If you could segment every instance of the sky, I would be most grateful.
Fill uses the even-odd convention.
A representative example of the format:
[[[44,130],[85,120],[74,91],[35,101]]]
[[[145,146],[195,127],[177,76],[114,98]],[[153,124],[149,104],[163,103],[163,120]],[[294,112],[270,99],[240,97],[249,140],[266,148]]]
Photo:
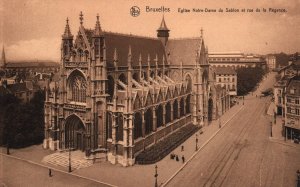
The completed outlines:
[[[290,53],[300,51],[300,11],[298,10],[300,6],[300,0],[266,0],[262,1],[254,0],[161,0],[87,0],[83,1],[75,0],[2,0],[0,3],[0,46],[4,45],[7,59],[10,61],[21,60],[50,60],[59,61],[60,55],[61,35],[63,34],[66,22],[68,16],[72,34],[76,35],[79,28],[79,15],[82,10],[84,17],[83,24],[85,28],[95,28],[97,12],[100,17],[100,23],[103,30],[121,33],[145,36],[156,37],[156,30],[159,27],[163,14],[167,25],[170,30],[170,38],[200,37],[200,28],[203,28],[203,35],[209,52],[223,51],[240,51],[246,53],[262,54],[283,52]],[[217,12],[197,12],[179,13],[177,8],[186,9],[216,9]],[[147,5],[150,8],[158,8],[162,7],[169,8],[171,12],[146,12]],[[140,15],[136,17],[131,16],[130,9],[133,5],[140,7]],[[286,12],[270,12],[268,8],[280,9],[284,9]],[[225,12],[227,8],[232,8],[239,9],[240,12]],[[254,12],[241,12],[242,9],[254,9]],[[255,12],[256,8],[260,8],[261,12]],[[261,11],[264,7],[267,11],[265,12]],[[218,12],[221,7],[224,11]]]

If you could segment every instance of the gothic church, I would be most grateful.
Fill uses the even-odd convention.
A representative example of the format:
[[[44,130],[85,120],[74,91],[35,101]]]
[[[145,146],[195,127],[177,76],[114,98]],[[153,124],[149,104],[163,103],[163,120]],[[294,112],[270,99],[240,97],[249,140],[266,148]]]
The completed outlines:
[[[124,166],[129,166],[135,164],[135,157],[143,150],[182,127],[191,123],[198,126],[208,125],[210,121],[216,119],[229,108],[229,98],[215,86],[215,75],[208,63],[208,52],[205,46],[202,34],[199,38],[169,39],[169,30],[163,17],[160,26],[157,30],[157,38],[152,38],[108,32],[102,30],[98,15],[96,22],[95,29],[85,29],[83,22],[83,16],[81,12],[79,32],[75,37],[71,34],[68,18],[62,38],[60,71],[59,80],[50,82],[46,92],[45,111],[45,137],[43,146],[52,150],[66,150],[70,148],[85,151],[95,151],[102,148],[108,150],[108,160],[114,164],[118,163]]]

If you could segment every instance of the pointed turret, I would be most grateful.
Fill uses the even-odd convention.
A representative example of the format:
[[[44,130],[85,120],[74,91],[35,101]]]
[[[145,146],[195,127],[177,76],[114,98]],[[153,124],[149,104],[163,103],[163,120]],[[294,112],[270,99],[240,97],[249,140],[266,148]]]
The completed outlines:
[[[127,64],[129,69],[131,69],[132,58],[131,45],[129,45],[128,59]]]
[[[81,27],[83,24],[83,20],[84,20],[82,11],[81,10],[79,17]]]
[[[3,44],[2,55],[0,64],[0,68],[5,68],[6,66],[6,60],[4,46]]]
[[[116,71],[118,68],[118,64],[117,66],[118,57],[117,50],[115,47],[113,60],[115,69]]]
[[[73,39],[73,35],[71,33],[69,25],[69,20],[67,17],[66,22],[66,24],[64,34],[62,36],[63,39]]]
[[[165,58],[163,54],[162,63],[162,78],[166,77],[165,76]]]
[[[139,76],[140,79],[138,80],[142,80],[143,77],[142,72],[142,56],[140,52],[139,57],[139,75],[140,77]]]
[[[99,18],[99,14],[97,14],[97,19],[95,27],[94,34],[96,36],[100,36],[102,34],[102,30],[100,24]]]
[[[167,28],[164,18],[164,17],[163,15],[162,21],[159,28],[157,30],[157,37],[160,39],[164,46],[165,44],[166,46],[168,39],[169,35],[169,31],[171,31]]]
[[[156,54],[155,58],[154,62],[155,60],[155,78],[157,78],[158,74],[158,55]]]

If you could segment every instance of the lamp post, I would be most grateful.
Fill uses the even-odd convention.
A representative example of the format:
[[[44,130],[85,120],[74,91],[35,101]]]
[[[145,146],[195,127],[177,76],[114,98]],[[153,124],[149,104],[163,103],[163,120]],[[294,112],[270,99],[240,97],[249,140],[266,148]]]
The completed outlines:
[[[300,187],[300,171],[298,169],[296,173],[297,175],[297,187]]]
[[[196,134],[196,146],[195,150],[198,151],[198,134]]]
[[[156,164],[155,167],[155,176],[154,174],[155,180],[155,187],[158,187],[157,176],[158,178],[157,168],[158,168]]]
[[[272,122],[270,122],[270,137],[272,137]]]
[[[69,140],[69,160],[68,171],[69,173],[72,172],[71,163],[71,140]]]

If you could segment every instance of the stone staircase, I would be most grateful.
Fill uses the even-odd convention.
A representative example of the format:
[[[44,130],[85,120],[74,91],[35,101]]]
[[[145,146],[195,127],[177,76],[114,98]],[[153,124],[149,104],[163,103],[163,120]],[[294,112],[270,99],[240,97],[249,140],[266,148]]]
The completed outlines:
[[[59,152],[48,155],[43,158],[42,162],[58,166],[67,167],[69,166],[69,153],[68,151],[66,152]],[[72,170],[77,169],[88,167],[94,164],[92,160],[87,160],[85,157],[84,153],[80,151],[71,151],[71,164]]]

